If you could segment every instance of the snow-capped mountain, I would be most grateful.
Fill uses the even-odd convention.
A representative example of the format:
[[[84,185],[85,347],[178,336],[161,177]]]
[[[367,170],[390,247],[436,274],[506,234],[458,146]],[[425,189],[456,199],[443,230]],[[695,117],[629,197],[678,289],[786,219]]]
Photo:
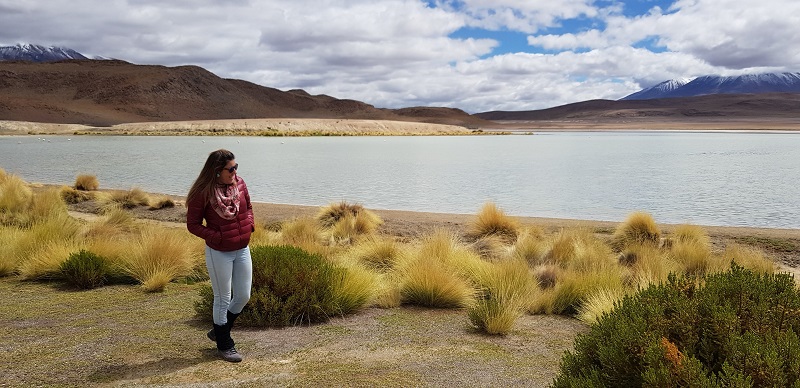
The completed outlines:
[[[637,100],[678,97],[688,97],[713,94],[753,94],[783,92],[788,93],[800,93],[800,73],[766,73],[762,74],[752,74],[737,76],[702,76],[678,86],[677,80],[667,81],[627,96],[620,100]]]
[[[692,81],[692,78],[682,78],[680,79],[675,79],[662,82],[654,86],[642,90],[622,98],[622,100],[636,100],[660,98],[665,94],[668,94]]]
[[[18,60],[38,62],[50,62],[69,59],[90,59],[71,49],[51,46],[47,47],[39,45],[27,44],[16,44],[18,45],[0,47],[0,61],[7,61]]]

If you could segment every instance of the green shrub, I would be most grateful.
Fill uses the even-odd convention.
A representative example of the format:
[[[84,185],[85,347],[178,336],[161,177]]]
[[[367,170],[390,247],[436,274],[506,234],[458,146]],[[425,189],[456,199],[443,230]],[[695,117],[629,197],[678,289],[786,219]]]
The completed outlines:
[[[91,289],[99,287],[106,283],[107,275],[107,264],[103,258],[91,252],[84,250],[80,250],[79,252],[70,254],[69,258],[60,265],[60,272],[67,284],[79,289]]]
[[[666,283],[651,286],[638,294],[624,298],[611,313],[600,318],[590,331],[576,338],[574,352],[568,352],[562,360],[560,374],[554,382],[554,387],[593,386],[795,386],[800,385],[800,292],[789,274],[762,275],[732,264],[729,271],[697,279],[670,275]]]
[[[253,282],[251,298],[238,322],[248,326],[278,327],[326,322],[331,316],[343,314],[337,300],[336,289],[345,270],[335,267],[320,256],[312,254],[292,246],[256,246],[251,249],[253,268]],[[206,286],[201,292],[202,299],[196,306],[196,312],[206,317],[211,317],[213,297],[210,287]],[[347,307],[352,311],[352,305]]]

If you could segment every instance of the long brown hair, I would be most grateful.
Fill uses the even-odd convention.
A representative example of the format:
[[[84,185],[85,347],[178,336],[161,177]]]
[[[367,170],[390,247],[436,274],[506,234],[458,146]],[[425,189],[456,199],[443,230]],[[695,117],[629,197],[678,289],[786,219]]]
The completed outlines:
[[[204,202],[213,195],[214,188],[217,183],[217,176],[230,160],[234,160],[235,156],[232,152],[224,149],[220,149],[210,153],[199,175],[193,184],[187,196],[187,202],[189,202],[198,195],[202,197]]]

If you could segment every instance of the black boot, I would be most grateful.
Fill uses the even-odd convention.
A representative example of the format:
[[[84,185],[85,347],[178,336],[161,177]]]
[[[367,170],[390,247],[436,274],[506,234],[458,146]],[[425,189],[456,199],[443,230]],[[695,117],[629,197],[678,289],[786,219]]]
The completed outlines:
[[[238,317],[241,313],[237,314],[232,313],[229,311],[227,311],[227,319],[226,326],[228,326],[230,331],[232,327],[234,322]],[[207,337],[212,341],[216,342],[216,335],[214,330],[213,328],[208,332],[207,333]]]
[[[213,330],[215,334],[218,352],[223,359],[230,362],[238,362],[242,361],[242,358],[235,348],[235,344],[233,340],[230,336],[230,327],[227,325],[218,325],[214,324]]]

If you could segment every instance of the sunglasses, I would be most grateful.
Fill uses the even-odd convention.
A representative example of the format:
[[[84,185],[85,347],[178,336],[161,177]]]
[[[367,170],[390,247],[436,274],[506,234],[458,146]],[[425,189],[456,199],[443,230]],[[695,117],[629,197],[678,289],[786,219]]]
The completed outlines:
[[[231,174],[238,169],[238,163],[228,168],[223,168],[223,170],[227,170]]]

